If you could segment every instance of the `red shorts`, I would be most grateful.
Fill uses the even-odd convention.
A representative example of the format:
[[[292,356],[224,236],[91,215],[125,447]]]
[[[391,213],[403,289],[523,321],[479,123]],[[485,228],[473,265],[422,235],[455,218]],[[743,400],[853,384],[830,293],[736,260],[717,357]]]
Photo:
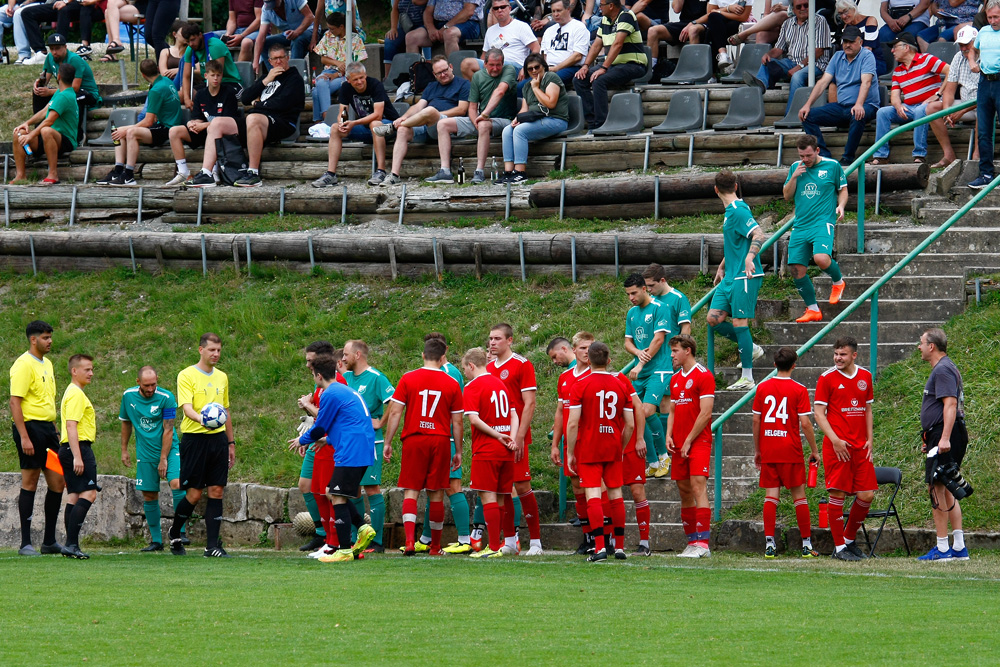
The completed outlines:
[[[482,460],[474,457],[471,466],[470,488],[476,491],[492,492],[502,494],[510,494],[514,480],[514,460]]]
[[[681,457],[679,446],[671,458],[671,480],[686,480],[693,476],[709,477],[712,444],[706,443],[694,443],[691,447],[687,458]]]
[[[523,456],[519,462],[515,461],[513,470],[514,476],[514,482],[530,481],[531,477],[529,455],[529,443],[525,442]]]
[[[802,461],[794,463],[765,463],[761,465],[759,488],[774,488],[783,487],[787,489],[803,485],[805,481],[805,465]]]
[[[577,463],[578,472],[581,488],[601,488],[602,482],[609,489],[622,487],[622,460],[615,460],[610,462]]]
[[[433,490],[449,488],[450,463],[451,459],[450,440],[449,436],[436,436],[417,434],[408,436],[402,443],[400,470],[398,486],[405,489],[418,490],[424,489]]]
[[[315,456],[313,466],[313,475],[311,479],[310,491],[314,494],[326,494],[328,486],[333,474],[335,467],[333,453],[333,448],[329,446],[324,446]]]
[[[635,450],[634,442],[625,447],[623,454],[623,477],[624,483],[628,485],[635,484],[646,484],[646,470],[647,464],[644,458],[640,458]]]
[[[867,452],[865,448],[848,447],[852,459],[846,463],[838,460],[832,446],[828,440],[824,439],[823,448],[824,470],[825,483],[828,490],[836,490],[851,494],[867,491],[876,491],[878,487],[873,463],[868,460]]]

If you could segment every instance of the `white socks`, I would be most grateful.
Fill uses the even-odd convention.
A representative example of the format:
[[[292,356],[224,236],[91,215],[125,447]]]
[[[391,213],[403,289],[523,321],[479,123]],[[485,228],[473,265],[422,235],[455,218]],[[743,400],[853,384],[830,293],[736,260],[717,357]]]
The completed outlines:
[[[965,549],[964,534],[964,530],[953,530],[953,546],[954,550],[959,551]]]

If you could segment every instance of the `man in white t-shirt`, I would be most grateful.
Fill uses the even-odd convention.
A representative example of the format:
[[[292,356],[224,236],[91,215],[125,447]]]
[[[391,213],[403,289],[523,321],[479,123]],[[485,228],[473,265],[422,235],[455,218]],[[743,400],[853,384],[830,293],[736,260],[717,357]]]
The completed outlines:
[[[581,21],[572,18],[569,0],[552,0],[551,11],[553,22],[544,32],[541,41],[541,51],[545,58],[550,71],[554,72],[569,86],[572,80],[588,52],[591,40],[589,31]]]
[[[522,69],[525,58],[530,54],[539,52],[539,42],[528,24],[511,17],[511,0],[494,0],[491,9],[496,22],[486,30],[483,47],[483,54],[493,48],[500,49],[504,54],[505,64],[513,66],[517,72],[519,82],[523,77]],[[464,77],[471,81],[473,74],[481,68],[484,62],[480,59],[466,58],[461,65],[461,70]]]

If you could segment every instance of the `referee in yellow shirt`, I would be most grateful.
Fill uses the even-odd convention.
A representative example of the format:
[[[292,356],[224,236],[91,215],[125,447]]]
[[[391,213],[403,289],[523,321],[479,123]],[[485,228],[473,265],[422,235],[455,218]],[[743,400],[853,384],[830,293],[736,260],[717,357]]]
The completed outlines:
[[[94,409],[84,390],[91,382],[93,375],[93,357],[83,354],[76,354],[70,357],[68,364],[72,382],[65,390],[61,404],[62,444],[59,450],[59,459],[64,471],[67,494],[67,503],[65,511],[66,543],[61,552],[63,556],[87,560],[90,556],[79,549],[79,536],[82,525],[91,506],[96,500],[98,489],[96,459],[92,449],[96,436],[96,417]]]
[[[22,537],[19,554],[27,556],[41,555],[31,545],[31,523],[38,480],[43,469],[48,489],[44,503],[45,522],[41,554],[60,554],[63,546],[56,542],[55,534],[64,484],[63,475],[45,467],[48,448],[57,453],[59,446],[59,436],[55,427],[56,413],[56,387],[52,363],[44,356],[51,350],[53,329],[47,322],[37,320],[29,323],[25,329],[30,348],[16,360],[10,369],[10,403],[13,439],[18,453],[21,475],[21,487],[18,504]]]
[[[186,496],[177,504],[174,520],[169,533],[171,554],[185,555],[180,529],[190,517],[207,486],[208,497],[205,514],[207,539],[204,557],[229,557],[219,543],[223,493],[228,480],[228,470],[235,464],[235,445],[231,414],[223,427],[212,429],[204,427],[200,412],[206,404],[216,402],[229,410],[228,376],[216,367],[221,355],[221,339],[215,333],[206,333],[201,336],[199,344],[199,362],[181,371],[177,383],[177,402],[183,411],[180,446],[181,467],[180,472],[181,488],[186,490]]]

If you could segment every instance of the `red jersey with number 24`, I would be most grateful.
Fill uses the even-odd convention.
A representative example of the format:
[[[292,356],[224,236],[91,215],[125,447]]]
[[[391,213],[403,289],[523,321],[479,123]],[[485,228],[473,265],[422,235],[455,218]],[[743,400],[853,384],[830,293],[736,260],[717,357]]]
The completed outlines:
[[[866,415],[867,407],[874,399],[871,373],[866,369],[856,365],[854,376],[848,376],[834,367],[823,373],[818,380],[815,395],[815,404],[826,406],[826,417],[835,434],[852,448],[863,448],[868,438]]]
[[[390,400],[405,406],[404,422],[401,439],[416,434],[433,435],[451,438],[451,414],[463,412],[463,402],[462,391],[458,383],[448,374],[437,369],[421,368],[405,373],[400,380]]]
[[[622,460],[622,436],[625,425],[625,412],[632,412],[631,402],[622,383],[614,376],[607,372],[593,372],[573,385],[570,398],[570,409],[580,409],[580,414],[575,452],[578,463],[595,463]]]
[[[760,439],[761,461],[766,464],[789,463],[803,463],[803,453],[799,417],[812,413],[808,391],[805,386],[790,378],[782,377],[773,377],[761,383],[758,387],[753,403],[752,412],[760,417]]]
[[[514,410],[510,403],[509,394],[505,384],[497,378],[487,373],[476,377],[466,385],[463,396],[465,415],[476,415],[489,426],[501,433],[512,436],[511,421]],[[497,439],[490,436],[473,426],[471,430],[472,455],[475,460],[514,461],[515,454]]]
[[[672,436],[675,446],[680,449],[694,425],[700,413],[700,399],[714,396],[715,386],[715,378],[702,364],[695,364],[690,371],[685,373],[682,368],[673,373],[670,385],[670,398],[674,405],[674,410]],[[692,445],[711,444],[711,426],[709,422],[693,441]]]

